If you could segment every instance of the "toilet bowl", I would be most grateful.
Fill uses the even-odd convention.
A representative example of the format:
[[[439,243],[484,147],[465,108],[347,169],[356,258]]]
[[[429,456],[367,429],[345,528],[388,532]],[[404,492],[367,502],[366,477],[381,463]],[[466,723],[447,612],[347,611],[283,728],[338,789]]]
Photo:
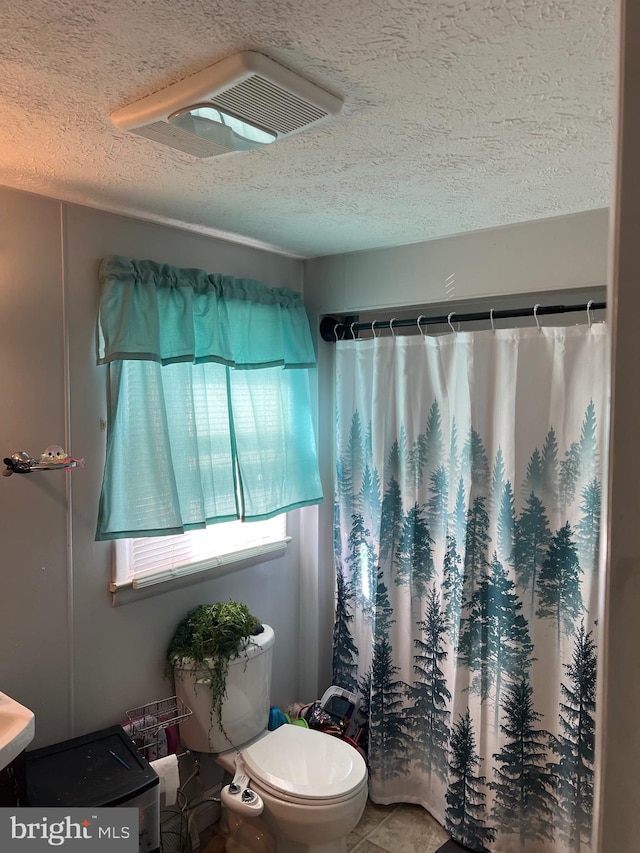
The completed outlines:
[[[356,749],[340,740],[324,733],[291,725],[283,725],[274,731],[264,733],[239,750],[230,750],[217,756],[217,760],[231,775],[235,772],[237,755],[241,757],[250,780],[249,786],[262,800],[264,807],[260,820],[264,822],[274,840],[276,853],[345,853],[346,838],[359,822],[367,800],[367,771],[365,762]],[[235,841],[247,835],[246,823],[256,819],[238,811],[228,822],[229,832],[228,851],[240,851],[244,848]]]

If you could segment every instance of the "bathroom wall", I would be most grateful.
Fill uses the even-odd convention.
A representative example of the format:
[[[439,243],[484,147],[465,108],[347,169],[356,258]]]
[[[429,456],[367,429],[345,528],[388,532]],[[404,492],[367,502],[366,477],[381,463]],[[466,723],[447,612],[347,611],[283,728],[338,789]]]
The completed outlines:
[[[189,609],[201,603],[238,598],[276,631],[272,701],[283,705],[299,697],[299,513],[289,514],[289,533],[294,537],[285,556],[208,581],[114,608],[109,594],[111,544],[93,541],[106,439],[101,421],[106,418],[106,368],[95,366],[95,327],[98,293],[97,268],[103,255],[118,254],[258,279],[270,286],[302,287],[302,264],[298,260],[206,236],[0,188],[0,458],[23,449],[36,456],[49,444],[59,443],[75,456],[86,456],[86,468],[69,473],[49,472],[0,479],[0,511],[2,594],[0,609],[0,689],[35,710],[37,747],[120,721],[126,709],[166,696],[171,691],[162,676],[163,656],[176,624]]]
[[[294,536],[286,556],[209,581],[115,608],[110,605],[110,543],[95,543],[94,534],[106,436],[100,422],[106,417],[105,368],[95,366],[94,334],[98,292],[96,271],[101,257],[112,253],[257,278],[269,284],[303,289],[314,335],[319,317],[326,313],[349,314],[377,309],[443,305],[451,296],[458,306],[485,297],[528,304],[533,293],[544,303],[600,296],[606,279],[607,211],[599,211],[384,250],[316,259],[303,263],[290,258],[189,232],[0,188],[0,457],[20,448],[37,455],[49,443],[62,443],[73,454],[87,457],[87,468],[67,474],[53,472],[0,479],[1,568],[4,592],[0,609],[0,688],[36,711],[36,747],[119,721],[125,709],[167,695],[168,684],[162,679],[162,659],[176,622],[195,604],[237,598],[277,630],[272,701],[283,706],[295,698],[314,699],[329,684],[334,573],[331,555],[332,440],[333,410],[332,379],[334,346],[319,340],[319,393],[315,401],[325,505],[289,514],[289,532]]]
[[[0,612],[0,690],[41,712],[37,722],[39,735],[50,739],[68,734],[70,669],[68,624],[71,611],[66,577],[67,515],[64,475],[32,477],[13,477],[0,479],[0,570],[2,590]],[[27,194],[1,192],[0,205],[0,459],[19,449],[39,454],[48,444],[63,442],[65,413],[64,339],[59,204]]]
[[[313,331],[317,336],[319,319],[324,315],[358,315],[369,322],[378,309],[381,317],[427,314],[443,315],[449,311],[484,310],[521,306],[569,304],[606,299],[608,240],[608,211],[596,211],[477,232],[394,248],[325,257],[304,261],[305,302]],[[318,664],[315,674],[319,684],[329,684],[333,609],[332,508],[333,473],[332,438],[334,423],[333,376],[335,345],[318,341],[318,435],[325,502],[316,514],[317,537],[313,546],[309,541],[305,553],[306,560],[312,549],[317,556],[317,567],[300,578],[306,593],[301,596],[301,618],[304,625],[309,620],[317,625],[315,648]],[[302,652],[308,660],[315,650],[303,645]]]

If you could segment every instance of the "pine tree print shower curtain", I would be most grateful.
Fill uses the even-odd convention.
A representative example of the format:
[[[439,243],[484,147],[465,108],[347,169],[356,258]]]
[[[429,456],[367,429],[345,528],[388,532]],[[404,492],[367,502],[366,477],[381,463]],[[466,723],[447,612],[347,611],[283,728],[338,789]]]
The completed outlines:
[[[517,329],[432,336],[413,335],[338,342],[336,357],[336,493],[334,535],[337,589],[332,682],[357,692],[368,731],[371,798],[380,803],[413,802],[427,807],[457,841],[475,851],[545,853],[590,850],[594,788],[600,511],[608,386],[606,326],[601,324],[565,328]]]

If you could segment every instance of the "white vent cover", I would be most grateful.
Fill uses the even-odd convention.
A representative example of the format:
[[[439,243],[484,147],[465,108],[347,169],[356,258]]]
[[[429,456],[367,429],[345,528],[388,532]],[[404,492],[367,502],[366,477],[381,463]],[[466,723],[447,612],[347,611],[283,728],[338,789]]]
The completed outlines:
[[[200,158],[227,154],[239,149],[221,137],[209,138],[192,130],[187,123],[172,123],[177,117],[197,108],[202,112],[219,110],[237,124],[242,123],[273,139],[279,139],[309,127],[340,111],[343,103],[341,99],[295,74],[262,54],[249,51],[237,54],[162,90],[114,112],[110,116],[116,126]],[[257,143],[249,143],[246,147],[256,147]]]

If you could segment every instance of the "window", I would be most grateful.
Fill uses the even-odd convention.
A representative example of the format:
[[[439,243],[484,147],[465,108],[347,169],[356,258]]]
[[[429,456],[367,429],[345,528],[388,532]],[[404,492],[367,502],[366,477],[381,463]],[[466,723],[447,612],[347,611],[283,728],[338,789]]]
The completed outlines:
[[[172,536],[123,539],[115,541],[113,565],[113,578],[110,589],[113,594],[125,589],[142,590],[154,587],[153,593],[163,592],[162,584],[172,581],[196,580],[218,568],[235,564],[239,566],[256,557],[262,561],[270,556],[278,556],[284,551],[289,540],[286,533],[286,514],[280,514],[270,519],[256,522],[235,521],[211,525],[205,529],[195,530]]]

